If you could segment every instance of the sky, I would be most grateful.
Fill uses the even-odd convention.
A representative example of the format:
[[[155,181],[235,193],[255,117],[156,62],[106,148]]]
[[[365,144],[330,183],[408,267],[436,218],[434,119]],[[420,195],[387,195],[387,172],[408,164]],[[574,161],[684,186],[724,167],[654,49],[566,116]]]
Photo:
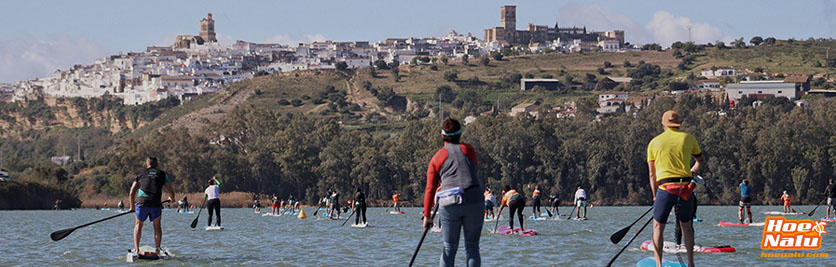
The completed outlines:
[[[199,20],[212,12],[219,42],[229,44],[238,40],[290,44],[323,40],[346,41],[377,41],[392,37],[428,37],[445,35],[452,30],[482,38],[484,29],[500,25],[500,5],[517,5],[517,29],[523,29],[529,22],[539,25],[586,26],[588,30],[602,31],[616,29],[624,30],[626,41],[633,43],[659,43],[666,47],[675,41],[687,41],[689,25],[692,40],[698,43],[725,41],[743,37],[747,42],[752,36],[773,37],[783,39],[832,38],[836,33],[836,0],[782,1],[775,0],[743,1],[712,0],[690,1],[664,0],[633,1],[615,0],[585,1],[552,1],[438,0],[404,1],[381,0],[363,1],[328,0],[286,1],[218,1],[214,0],[138,1],[93,0],[83,1],[44,0],[5,0],[0,3],[0,64],[0,83],[44,77],[58,69],[65,70],[76,64],[87,65],[104,56],[133,51],[143,51],[149,45],[171,45],[178,34],[199,34]]]

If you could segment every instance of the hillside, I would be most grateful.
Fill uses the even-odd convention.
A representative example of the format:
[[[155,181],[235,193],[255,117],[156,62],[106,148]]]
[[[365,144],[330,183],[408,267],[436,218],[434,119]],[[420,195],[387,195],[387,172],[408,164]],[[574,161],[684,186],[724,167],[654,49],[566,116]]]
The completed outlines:
[[[5,153],[3,167],[26,182],[51,183],[55,179],[85,198],[123,194],[143,156],[158,155],[178,180],[178,191],[198,192],[207,176],[239,177],[230,184],[233,190],[260,193],[292,193],[310,198],[336,183],[343,190],[359,184],[383,186],[370,194],[371,198],[385,197],[389,190],[420,193],[420,173],[426,169],[425,158],[436,144],[422,136],[429,136],[441,104],[445,115],[460,118],[493,110],[497,114],[506,113],[516,104],[539,101],[542,107],[559,107],[570,100],[579,102],[577,122],[563,121],[538,122],[499,116],[479,119],[477,140],[488,149],[486,177],[506,181],[516,176],[563,177],[552,182],[562,185],[574,183],[577,175],[599,175],[592,181],[610,179],[610,172],[585,170],[613,164],[612,160],[633,161],[624,155],[620,158],[585,150],[586,145],[568,140],[602,130],[608,131],[588,138],[612,138],[625,128],[589,125],[601,90],[629,90],[631,95],[656,96],[674,82],[694,83],[701,69],[724,66],[767,73],[803,73],[825,78],[812,86],[831,87],[836,59],[827,59],[826,48],[835,41],[780,41],[773,45],[727,49],[704,46],[698,49],[617,53],[588,52],[573,54],[509,54],[498,60],[491,56],[487,65],[480,59],[399,66],[395,72],[391,67],[350,70],[312,70],[262,76],[228,85],[216,93],[201,96],[184,103],[171,99],[138,106],[123,106],[113,99],[45,99],[1,104],[0,147]],[[531,128],[558,139],[546,142],[545,146],[569,146],[560,154],[568,162],[550,161],[539,149],[537,133],[521,139],[504,135],[506,128],[494,129],[490,124]],[[520,91],[519,78],[556,78],[567,86],[561,89]],[[706,111],[701,125],[712,128],[714,117],[707,111],[728,108],[704,99],[687,97],[681,105]],[[506,154],[508,147],[530,144],[544,162],[514,164],[534,155]],[[598,88],[598,81],[607,76],[632,76],[635,82],[606,89]],[[47,161],[50,156],[71,155],[79,148],[82,160],[60,168]],[[642,131],[633,135],[643,138],[651,135],[655,128],[616,114],[613,118]],[[672,99],[664,97],[650,109],[657,111],[674,106]],[[771,100],[780,112],[789,114],[792,104]],[[629,196],[639,195],[642,180],[631,182]],[[640,140],[624,140],[633,148],[642,146]],[[618,173],[634,175],[642,170],[629,168]],[[635,204],[624,198],[609,203]],[[607,142],[596,141],[594,145],[604,149]],[[600,155],[596,162],[579,162]],[[752,168],[745,175],[759,176]],[[590,157],[574,157],[581,152]],[[727,153],[736,160],[747,161]],[[489,143],[500,142],[492,148]]]

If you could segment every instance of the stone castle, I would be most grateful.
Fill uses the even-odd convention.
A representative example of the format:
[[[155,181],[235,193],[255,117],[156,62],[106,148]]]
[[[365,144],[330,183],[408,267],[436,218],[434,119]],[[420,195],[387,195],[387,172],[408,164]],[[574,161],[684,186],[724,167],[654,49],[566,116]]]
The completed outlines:
[[[217,43],[216,35],[214,29],[214,21],[210,12],[207,17],[200,20],[201,29],[198,36],[185,35],[181,35],[177,36],[174,46],[174,48],[189,48],[191,44],[197,44],[201,45],[205,43]]]
[[[559,39],[564,40],[580,40],[583,42],[598,42],[604,40],[617,40],[620,46],[624,46],[624,31],[620,30],[615,30],[603,32],[588,32],[586,27],[580,28],[574,26],[570,28],[560,28],[556,22],[553,28],[546,25],[536,25],[529,23],[526,30],[516,30],[516,6],[511,5],[501,6],[501,26],[486,29],[484,40],[488,42],[497,42],[505,46],[522,45],[526,45],[534,43],[545,43]]]

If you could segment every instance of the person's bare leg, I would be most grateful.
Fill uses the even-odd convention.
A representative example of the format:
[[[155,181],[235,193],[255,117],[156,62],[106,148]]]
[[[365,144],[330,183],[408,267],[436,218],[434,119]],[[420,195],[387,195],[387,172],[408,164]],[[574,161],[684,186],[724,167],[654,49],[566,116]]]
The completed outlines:
[[[661,267],[663,248],[664,239],[663,235],[665,224],[660,223],[654,219],[653,228],[653,234],[654,256],[657,267]]]
[[[134,252],[139,253],[139,245],[142,233],[143,223],[144,225],[143,221],[138,220],[140,219],[135,219],[134,238]]]
[[[739,217],[739,221],[742,222],[743,222],[743,207],[739,207],[739,211],[738,213]]]
[[[747,206],[747,211],[749,222],[749,223],[753,223],[752,217],[751,208]]]
[[[692,222],[680,222],[680,224],[684,239],[686,248],[686,252],[688,260],[688,266],[694,266],[693,256],[694,238],[694,234],[692,226]]]
[[[153,222],[154,231],[155,245],[156,253],[158,254],[160,253],[159,249],[161,245],[162,234],[161,225],[161,216],[156,218]]]

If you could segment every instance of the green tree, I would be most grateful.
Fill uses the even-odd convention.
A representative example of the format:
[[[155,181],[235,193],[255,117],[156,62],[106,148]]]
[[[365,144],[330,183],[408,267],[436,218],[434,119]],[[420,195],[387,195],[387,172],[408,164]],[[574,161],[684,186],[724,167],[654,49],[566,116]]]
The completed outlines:
[[[761,37],[759,36],[755,36],[750,39],[750,43],[755,46],[757,46],[764,42],[764,39]]]
[[[484,56],[480,58],[480,63],[484,66],[488,66],[490,62],[490,59],[486,56]]]
[[[346,62],[342,61],[336,63],[335,66],[337,70],[346,70],[347,68],[348,67]]]

